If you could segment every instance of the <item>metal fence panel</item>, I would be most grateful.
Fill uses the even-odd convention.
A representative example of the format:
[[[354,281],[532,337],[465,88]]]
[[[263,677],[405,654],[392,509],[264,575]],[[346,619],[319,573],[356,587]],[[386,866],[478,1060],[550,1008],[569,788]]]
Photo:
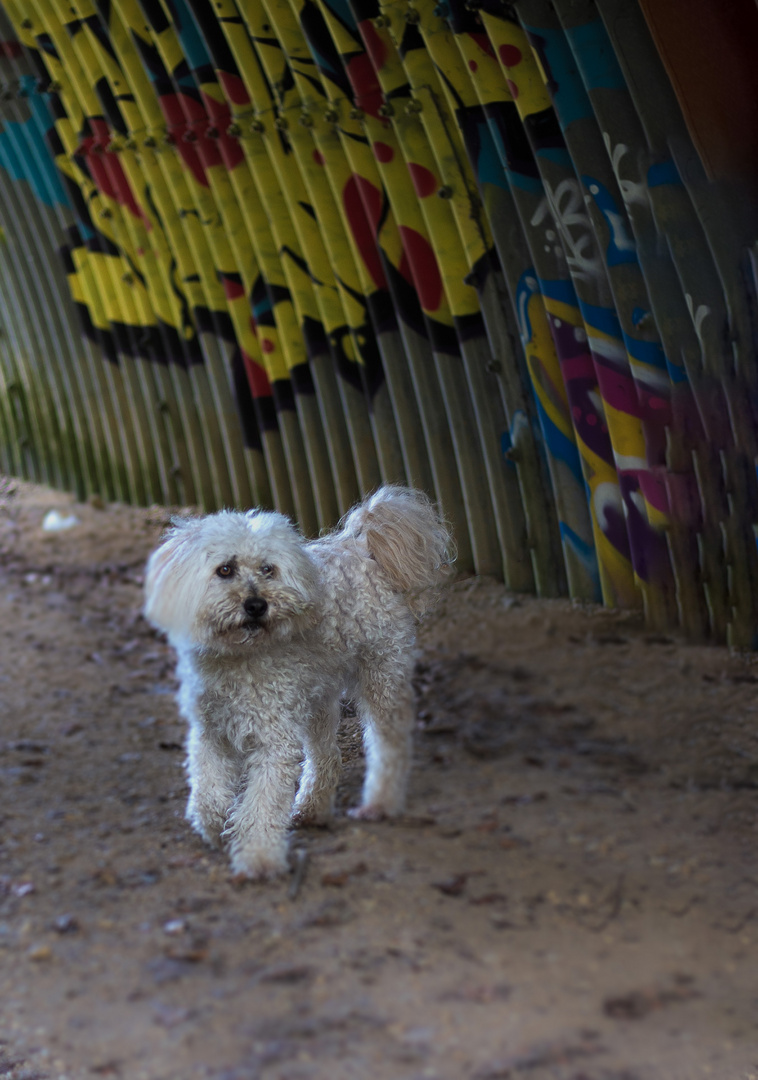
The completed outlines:
[[[694,76],[695,57],[678,50],[671,13],[639,0],[159,0],[1,0],[0,5],[0,469],[78,492],[143,503],[273,506],[295,517],[308,535],[332,525],[361,494],[384,482],[410,483],[430,491],[454,526],[461,570],[501,577],[511,589],[644,610],[649,626],[753,647],[758,623],[758,444],[753,261],[758,202],[748,189],[757,136],[734,123],[714,131],[714,105]],[[743,0],[722,34],[717,0],[699,0],[701,34],[719,32],[719,48],[740,49],[729,86],[751,89],[754,10]]]

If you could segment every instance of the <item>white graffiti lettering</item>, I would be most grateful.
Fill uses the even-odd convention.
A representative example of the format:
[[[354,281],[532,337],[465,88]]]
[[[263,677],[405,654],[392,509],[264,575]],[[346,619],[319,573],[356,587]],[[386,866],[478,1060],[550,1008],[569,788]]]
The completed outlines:
[[[623,177],[621,164],[622,160],[629,152],[629,147],[622,143],[613,146],[608,132],[603,132],[603,139],[612,164],[613,170],[618,182],[625,205],[638,204],[647,205],[649,201],[646,184],[642,181]]]
[[[597,250],[590,220],[585,208],[583,195],[578,181],[567,177],[553,190],[545,183],[545,197],[540,203],[531,220],[532,226],[539,226],[550,215],[559,234],[571,274],[594,278],[602,272],[602,261]]]

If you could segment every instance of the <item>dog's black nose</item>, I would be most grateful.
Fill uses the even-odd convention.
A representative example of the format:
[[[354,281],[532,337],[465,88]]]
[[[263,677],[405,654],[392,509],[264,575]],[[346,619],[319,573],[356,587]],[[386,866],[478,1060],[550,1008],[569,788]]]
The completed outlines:
[[[250,596],[243,603],[244,611],[252,618],[261,618],[265,613],[268,606],[267,602],[264,598],[256,596]]]

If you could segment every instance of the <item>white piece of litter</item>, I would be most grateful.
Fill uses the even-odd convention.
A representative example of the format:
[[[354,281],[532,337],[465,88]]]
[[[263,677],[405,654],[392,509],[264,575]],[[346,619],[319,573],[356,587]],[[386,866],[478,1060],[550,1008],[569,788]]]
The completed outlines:
[[[78,518],[73,514],[65,516],[56,510],[50,510],[45,516],[42,523],[42,530],[51,532],[60,531],[72,528],[80,523]]]

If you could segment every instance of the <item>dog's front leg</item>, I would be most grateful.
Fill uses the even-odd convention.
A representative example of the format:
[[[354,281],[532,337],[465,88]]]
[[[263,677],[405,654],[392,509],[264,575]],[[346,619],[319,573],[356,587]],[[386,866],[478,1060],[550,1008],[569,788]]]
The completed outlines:
[[[222,754],[216,742],[209,735],[201,723],[190,723],[187,741],[187,758],[186,765],[190,789],[186,812],[186,817],[196,831],[212,846],[219,846],[226,819],[234,800],[239,781],[239,769],[230,757]]]
[[[245,764],[246,782],[234,805],[223,836],[229,839],[232,868],[235,873],[256,880],[266,880],[287,872],[288,832],[293,803],[303,757],[302,742],[283,741],[276,745],[259,746],[247,756]]]

